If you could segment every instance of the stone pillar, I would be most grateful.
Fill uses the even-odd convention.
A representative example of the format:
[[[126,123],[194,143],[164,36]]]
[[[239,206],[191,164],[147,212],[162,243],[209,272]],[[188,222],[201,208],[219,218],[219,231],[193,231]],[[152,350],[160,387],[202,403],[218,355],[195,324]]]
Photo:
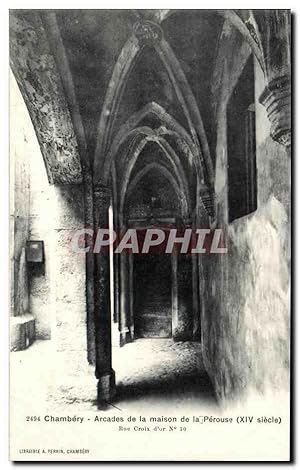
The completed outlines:
[[[134,308],[133,304],[134,296],[133,275],[133,269],[134,265],[133,254],[131,251],[129,254],[129,297],[130,295],[129,302],[129,314],[130,320],[129,327],[131,340],[134,340]]]
[[[191,341],[193,338],[193,323],[194,319],[193,310],[193,299],[192,260],[190,255],[182,254],[179,251],[177,262],[177,274],[178,318],[177,330],[175,339],[179,341]]]
[[[199,283],[198,260],[198,254],[192,254],[192,271],[193,293],[193,340],[200,340],[201,335],[200,322],[200,313],[199,290]]]
[[[178,301],[177,280],[177,266],[178,262],[177,255],[177,250],[173,250],[171,256],[171,263],[172,285],[172,336],[175,340],[176,339],[176,335],[178,323]]]
[[[172,254],[171,262],[172,272],[172,336],[175,341],[191,341],[193,338],[193,298],[192,261],[190,255],[182,254],[175,249]]]
[[[263,10],[256,13],[256,20],[259,29],[265,68],[265,74],[267,85],[260,98],[260,102],[266,107],[271,125],[271,137],[276,141],[290,149],[291,141],[291,75],[290,68],[291,64],[290,41],[290,10]]]
[[[117,253],[113,253],[113,258],[114,280],[113,288],[114,302],[114,323],[119,323],[120,301],[119,285],[120,283],[120,255]],[[113,228],[118,238],[119,232],[118,218],[117,211],[117,204],[116,200],[115,191],[113,194]]]
[[[115,253],[113,255],[113,265],[114,273],[113,284],[114,288],[113,292],[114,298],[114,313],[113,317],[114,323],[118,323],[119,321],[120,299],[119,290],[120,268],[119,270],[120,265],[119,258],[119,254]]]
[[[112,367],[111,330],[110,290],[110,275],[109,250],[95,254],[95,330],[96,352],[96,376],[98,380],[98,406],[113,399],[115,392],[115,374]],[[108,228],[109,222],[109,216],[110,192],[107,187],[100,185],[94,185],[94,226],[96,231],[99,228]]]
[[[120,305],[119,320],[120,342],[120,346],[123,346],[127,343],[131,341],[131,336],[129,327],[130,325],[130,292],[129,269],[129,254],[125,251],[119,254],[120,264]]]

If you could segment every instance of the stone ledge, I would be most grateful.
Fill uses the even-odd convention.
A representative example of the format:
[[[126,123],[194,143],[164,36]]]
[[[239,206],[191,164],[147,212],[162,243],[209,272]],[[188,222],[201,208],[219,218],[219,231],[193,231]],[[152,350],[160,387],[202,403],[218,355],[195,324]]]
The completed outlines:
[[[23,350],[30,346],[35,340],[35,318],[30,314],[18,315],[20,316],[11,317],[10,322],[10,347],[11,351],[16,351]]]

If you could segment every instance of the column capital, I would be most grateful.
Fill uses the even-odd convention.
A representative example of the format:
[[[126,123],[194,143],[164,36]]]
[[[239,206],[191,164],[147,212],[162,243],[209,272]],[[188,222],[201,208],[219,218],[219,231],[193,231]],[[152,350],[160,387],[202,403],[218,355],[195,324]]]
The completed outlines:
[[[137,21],[133,26],[133,32],[136,37],[141,44],[149,44],[153,45],[155,42],[159,42],[163,36],[163,31],[159,24],[149,20],[145,20],[141,21]]]
[[[271,126],[271,137],[279,143],[287,147],[291,146],[291,79],[289,74],[280,76],[272,80],[266,87],[259,99],[260,103],[264,105],[267,111]]]
[[[208,187],[204,186],[200,189],[200,197],[203,205],[208,215],[212,217],[214,216],[214,196],[213,191],[211,191]]]
[[[108,209],[110,203],[111,195],[111,190],[108,186],[98,183],[94,184],[93,188],[94,198],[94,202],[96,207],[99,208],[99,206],[104,207]]]
[[[99,194],[99,196],[104,197],[110,197],[111,195],[111,191],[110,187],[104,184],[100,183],[94,183],[93,187],[94,193]]]

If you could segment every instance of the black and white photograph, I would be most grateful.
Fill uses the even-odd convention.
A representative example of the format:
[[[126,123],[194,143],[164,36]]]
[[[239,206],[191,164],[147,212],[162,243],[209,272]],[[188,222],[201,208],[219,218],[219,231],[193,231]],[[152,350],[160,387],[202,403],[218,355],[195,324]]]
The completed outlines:
[[[291,11],[287,9],[108,9],[101,9],[11,9],[9,13],[10,241],[10,461],[290,461],[291,281],[291,65]]]

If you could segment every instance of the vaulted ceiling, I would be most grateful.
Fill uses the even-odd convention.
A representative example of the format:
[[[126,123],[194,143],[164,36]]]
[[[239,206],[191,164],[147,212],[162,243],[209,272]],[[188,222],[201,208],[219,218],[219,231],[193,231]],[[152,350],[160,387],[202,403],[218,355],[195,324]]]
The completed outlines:
[[[91,153],[95,150],[98,123],[108,86],[116,63],[123,47],[132,34],[134,26],[143,16],[153,20],[156,12],[124,10],[119,11],[81,10],[57,11],[56,16],[72,74],[78,103]],[[209,137],[211,133],[210,118],[211,114],[209,100],[211,79],[218,39],[223,20],[221,16],[213,11],[180,11],[169,16],[160,24],[166,40],[172,48],[181,66],[194,95],[204,122],[204,127]],[[116,130],[131,114],[153,100],[161,105],[183,125],[188,126],[167,71],[161,59],[151,44],[146,44],[127,78],[115,122]]]
[[[156,162],[155,173],[160,170],[166,178],[171,174],[174,187],[184,188],[186,203],[193,211],[200,200],[208,214],[214,216],[214,172],[216,124],[214,120],[215,103],[222,77],[215,74],[219,67],[220,53],[226,62],[227,52],[223,42],[239,39],[256,57],[267,79],[272,80],[279,74],[289,77],[289,39],[287,35],[289,18],[286,11],[218,10],[10,10],[11,65],[34,125],[46,167],[50,183],[59,184],[79,183],[92,180],[95,185],[111,185],[118,189],[119,205],[124,204],[126,190],[143,170],[143,166]],[[275,125],[273,135],[280,133]]]
[[[263,68],[268,56],[268,42],[265,48],[252,12],[248,10],[13,10],[10,14],[11,64],[35,128],[51,183],[81,183],[86,168],[96,182],[108,184],[112,169],[125,187],[141,168],[143,149],[149,147],[167,172],[177,162],[180,177],[173,175],[183,185],[186,180],[193,187],[197,177],[198,190],[197,197],[207,200],[207,211],[212,209],[212,201],[208,193],[213,190],[215,138],[215,126],[213,120],[213,81],[224,22],[228,21],[249,45]],[[280,38],[283,28],[276,30],[276,25],[282,23],[280,14],[271,34]],[[265,24],[274,25],[269,21],[260,21],[261,33]]]
[[[198,131],[194,116],[198,114],[202,118],[196,117],[209,143],[211,139],[210,84],[218,40],[224,18],[215,11],[121,10],[42,10],[38,11],[14,10],[11,14],[11,59],[19,84],[40,68],[50,68],[44,62],[47,55],[53,55],[65,89],[68,88],[71,80],[73,91],[72,101],[76,101],[81,120],[90,159],[94,156],[99,138],[99,125],[110,88],[116,87],[116,107],[107,109],[107,113],[115,113],[109,120],[114,122],[109,124],[110,138],[129,117],[144,106],[152,102],[157,103],[191,133],[191,126],[195,127],[195,136]],[[155,40],[155,35],[161,36],[163,42],[162,46]],[[20,84],[23,95],[28,95],[25,85]],[[19,72],[20,63],[25,73],[23,78]],[[34,80],[37,85],[36,77],[31,77],[31,87]],[[26,49],[33,49],[28,55]],[[123,67],[125,71],[117,72]],[[149,40],[149,34],[154,36]]]

